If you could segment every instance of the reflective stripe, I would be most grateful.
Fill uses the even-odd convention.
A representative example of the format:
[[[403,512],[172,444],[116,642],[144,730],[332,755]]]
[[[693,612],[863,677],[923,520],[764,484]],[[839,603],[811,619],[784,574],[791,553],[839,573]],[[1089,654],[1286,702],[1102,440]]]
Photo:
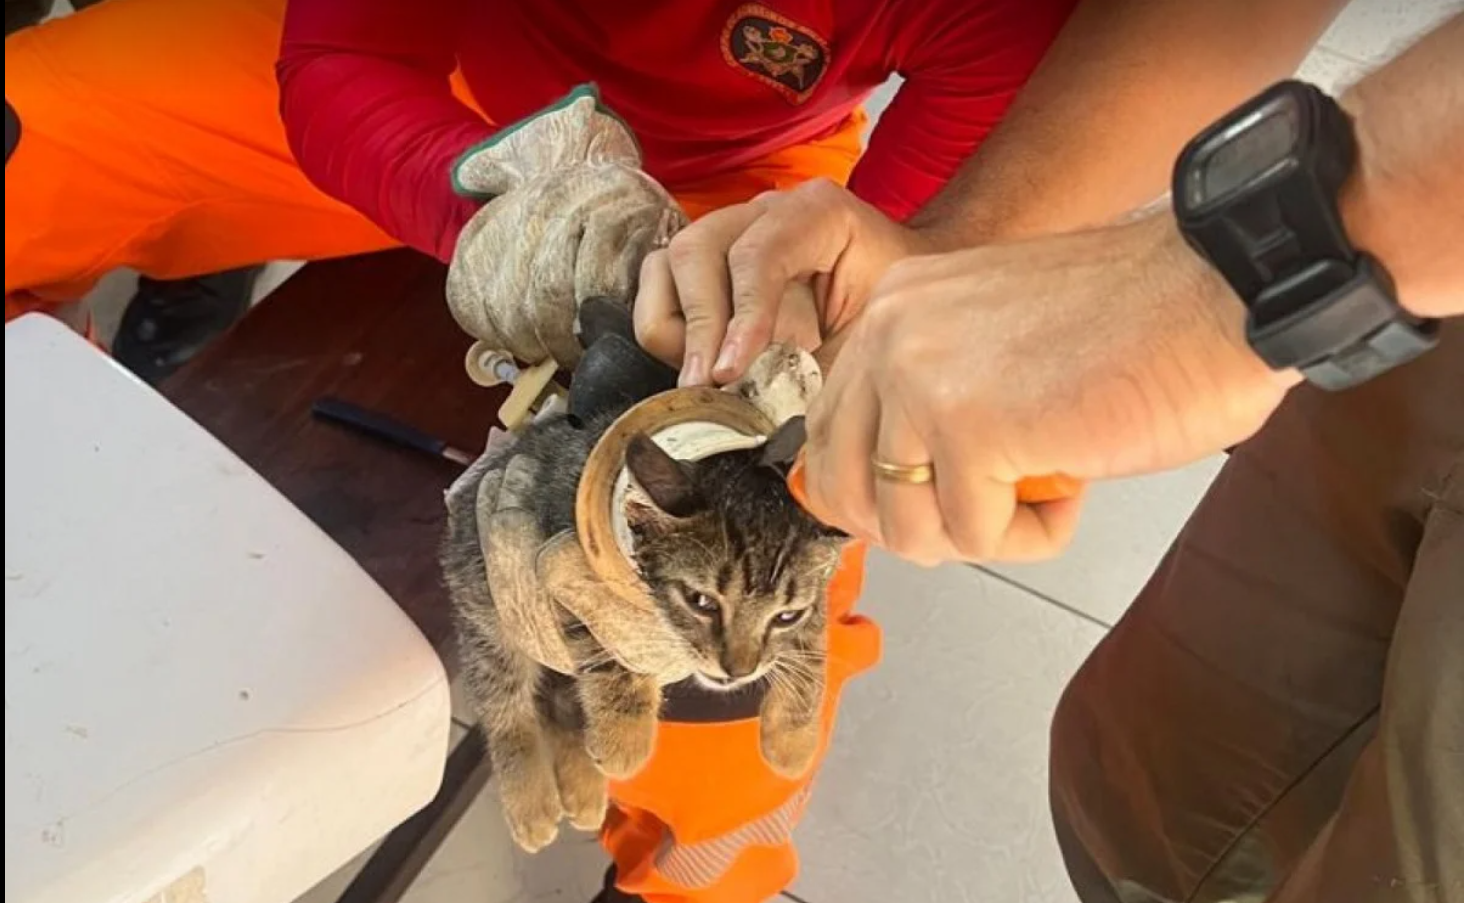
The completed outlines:
[[[788,843],[810,795],[811,787],[806,785],[778,808],[717,837],[690,844],[677,844],[669,831],[655,857],[655,867],[667,879],[689,889],[699,889],[711,886],[723,876],[743,851],[753,846],[775,847]]]

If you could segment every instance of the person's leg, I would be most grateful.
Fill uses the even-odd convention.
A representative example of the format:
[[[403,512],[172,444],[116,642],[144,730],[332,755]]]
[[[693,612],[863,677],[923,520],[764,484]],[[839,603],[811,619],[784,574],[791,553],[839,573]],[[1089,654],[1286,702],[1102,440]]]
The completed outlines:
[[[114,359],[150,385],[157,385],[244,316],[251,303],[255,282],[264,268],[260,265],[176,280],[156,280],[140,276],[136,292],[127,304],[110,343],[110,351]]]
[[[1337,812],[1273,897],[1274,903],[1329,903],[1349,900],[1409,903],[1435,903],[1464,900],[1464,458],[1461,454],[1427,521],[1389,654],[1377,731],[1355,766]]]
[[[1441,347],[1416,363],[1343,395],[1299,387],[1257,437],[1239,447],[1139,598],[1072,680],[1057,710],[1052,735],[1051,790],[1056,830],[1079,896],[1085,901],[1260,901],[1318,851],[1318,838],[1337,813],[1350,779],[1365,786],[1374,735],[1389,748],[1389,698],[1404,692],[1414,712],[1458,702],[1459,663],[1446,664],[1443,648],[1459,649],[1458,608],[1464,584],[1438,589],[1454,601],[1453,620],[1414,611],[1427,560],[1453,559],[1455,581],[1463,548],[1439,531],[1443,492],[1464,448],[1464,413],[1456,395],[1464,380],[1464,322],[1445,323]],[[1459,720],[1440,711],[1437,718],[1416,720],[1397,734],[1443,746],[1393,749],[1387,754],[1388,776],[1433,768],[1460,746]],[[1403,783],[1389,789],[1418,791],[1394,809],[1398,837],[1444,818],[1442,787]],[[1442,846],[1418,853],[1414,874],[1444,877],[1436,858]],[[1420,645],[1411,618],[1432,619],[1436,648]],[[1316,898],[1335,901],[1372,899],[1359,891]],[[1383,845],[1381,822],[1369,842]]]
[[[285,0],[108,0],[82,12],[21,31],[5,41],[6,96],[21,121],[20,142],[5,168],[5,288],[7,319],[25,309],[78,299],[97,277],[120,265],[160,280],[218,272],[277,258],[323,258],[393,246],[394,242],[366,219],[313,187],[295,165],[280,122],[273,68]]]
[[[109,347],[114,358],[146,382],[156,384],[192,357],[215,337],[221,334],[247,312],[255,283],[264,266],[260,265],[178,280],[156,280],[143,276],[139,280],[137,289],[126,308]],[[71,0],[71,7],[77,12],[108,0]]]

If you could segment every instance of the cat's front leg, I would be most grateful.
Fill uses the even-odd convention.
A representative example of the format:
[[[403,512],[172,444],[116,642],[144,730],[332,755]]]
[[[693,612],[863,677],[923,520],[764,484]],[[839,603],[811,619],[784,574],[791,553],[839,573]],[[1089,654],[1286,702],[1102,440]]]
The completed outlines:
[[[533,853],[549,845],[557,837],[559,821],[565,814],[555,773],[552,751],[546,737],[535,727],[489,735],[490,755],[498,783],[502,807],[514,841],[525,851]]]
[[[554,841],[563,812],[552,751],[535,705],[535,693],[542,673],[538,664],[504,645],[495,632],[460,630],[465,684],[483,726],[504,815],[515,843],[532,854]]]
[[[822,704],[825,686],[823,660],[823,648],[819,647],[800,650],[783,661],[774,663],[769,689],[760,709],[760,745],[763,756],[773,770],[783,777],[791,779],[804,775],[814,762],[820,740]]]
[[[601,827],[608,807],[607,778],[599,770],[585,748],[584,719],[577,678],[552,673],[540,687],[541,720],[552,753],[561,804],[571,824],[580,830],[593,831]],[[582,626],[568,625],[567,634],[577,657],[598,654],[598,649]]]
[[[607,779],[597,766],[586,749],[584,733],[557,726],[548,726],[546,732],[553,755],[560,800],[566,815],[572,825],[581,831],[596,831],[602,826],[608,807]]]
[[[661,698],[659,686],[654,678],[633,673],[618,665],[608,665],[579,676],[580,696],[585,718],[585,748],[600,770],[611,779],[625,779],[635,774],[645,765],[653,750]]]

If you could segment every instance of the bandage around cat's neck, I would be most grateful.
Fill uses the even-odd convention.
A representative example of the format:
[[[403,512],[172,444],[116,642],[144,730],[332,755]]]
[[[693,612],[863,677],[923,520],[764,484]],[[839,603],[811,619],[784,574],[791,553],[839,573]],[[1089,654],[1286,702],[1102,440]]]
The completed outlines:
[[[676,653],[685,643],[671,631],[634,564],[634,545],[625,514],[627,496],[635,491],[624,456],[633,437],[644,434],[677,460],[695,461],[725,452],[761,446],[780,424],[803,413],[823,382],[818,366],[807,352],[781,345],[771,348],[756,360],[743,379],[721,390],[699,387],[673,389],[644,400],[622,414],[600,438],[590,454],[580,480],[576,502],[577,543],[568,535],[554,539],[541,555],[539,571],[550,585],[552,597],[586,626],[606,652],[633,671],[658,675],[665,683],[689,675],[689,665]],[[538,648],[565,648],[563,636],[541,637],[526,645]]]

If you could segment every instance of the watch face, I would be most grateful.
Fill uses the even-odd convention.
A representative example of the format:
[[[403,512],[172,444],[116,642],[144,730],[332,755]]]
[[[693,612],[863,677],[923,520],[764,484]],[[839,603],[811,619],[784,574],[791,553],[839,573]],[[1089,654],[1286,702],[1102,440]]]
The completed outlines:
[[[1253,183],[1293,158],[1300,131],[1300,116],[1295,100],[1282,94],[1214,136],[1199,150],[1185,180],[1185,204],[1191,210],[1208,206]]]

